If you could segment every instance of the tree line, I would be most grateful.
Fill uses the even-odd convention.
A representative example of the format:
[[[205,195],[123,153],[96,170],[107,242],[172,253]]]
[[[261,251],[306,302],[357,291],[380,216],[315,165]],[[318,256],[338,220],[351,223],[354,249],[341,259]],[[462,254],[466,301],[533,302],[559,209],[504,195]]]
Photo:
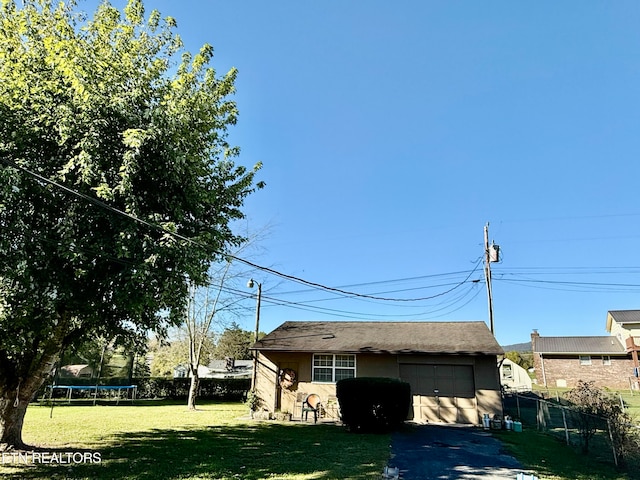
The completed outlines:
[[[170,339],[162,339],[154,336],[146,342],[130,349],[120,346],[105,348],[105,342],[101,339],[92,339],[82,344],[72,352],[67,353],[60,359],[60,368],[71,365],[89,365],[92,378],[128,378],[153,377],[173,377],[176,366],[187,366],[189,362],[189,339],[178,329]],[[254,341],[254,333],[242,328],[235,321],[221,332],[209,331],[200,365],[206,366],[214,360],[224,360],[228,358],[239,360],[247,360],[252,358],[250,348]],[[261,332],[260,337],[265,335]]]

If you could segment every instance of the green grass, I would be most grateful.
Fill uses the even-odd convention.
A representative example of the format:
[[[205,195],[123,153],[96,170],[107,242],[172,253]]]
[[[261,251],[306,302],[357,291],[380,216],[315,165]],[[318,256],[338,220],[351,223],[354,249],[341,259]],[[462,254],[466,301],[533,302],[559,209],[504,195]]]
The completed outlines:
[[[251,480],[268,479],[301,480],[366,479],[379,478],[390,454],[390,435],[349,434],[344,428],[330,424],[259,422],[246,419],[246,407],[236,403],[204,403],[197,412],[189,412],[183,404],[160,402],[139,402],[135,405],[57,406],[52,411],[49,407],[33,405],[28,408],[23,440],[48,452],[67,452],[100,453],[101,464],[55,464],[17,465],[6,462],[0,466],[0,478],[11,480],[80,479],[115,479],[146,480],[156,479],[189,480],[213,479],[220,480]],[[496,437],[503,441],[506,450],[520,461],[527,470],[535,471],[542,480],[630,480],[633,476],[615,471],[611,462],[600,462],[594,455],[584,456],[554,437],[526,428],[523,433],[495,432]]]
[[[534,471],[539,478],[547,480],[628,480],[639,477],[616,471],[611,461],[603,462],[592,456],[581,454],[558,439],[550,435],[541,433],[535,430],[526,429],[521,433],[502,431],[494,432],[494,436],[502,441],[507,451],[521,462],[526,469]]]
[[[241,404],[205,404],[196,412],[189,412],[183,404],[177,405],[163,403],[111,406],[56,406],[50,419],[50,408],[33,405],[27,411],[23,435],[25,442],[42,447],[49,452],[100,452],[101,464],[31,465],[13,465],[6,462],[0,466],[0,478],[33,480],[46,479],[188,479],[245,480],[272,479],[301,480],[365,479],[379,477],[389,457],[390,435],[351,434],[341,427],[330,424],[258,422],[243,418],[248,410]]]
[[[640,391],[632,391],[628,389],[620,390],[613,390],[607,389],[608,392],[617,399],[622,398],[628,413],[635,417],[640,422]],[[567,388],[546,388],[534,385],[533,391],[536,393],[542,393],[549,398],[556,398],[556,396],[562,397],[571,389]]]

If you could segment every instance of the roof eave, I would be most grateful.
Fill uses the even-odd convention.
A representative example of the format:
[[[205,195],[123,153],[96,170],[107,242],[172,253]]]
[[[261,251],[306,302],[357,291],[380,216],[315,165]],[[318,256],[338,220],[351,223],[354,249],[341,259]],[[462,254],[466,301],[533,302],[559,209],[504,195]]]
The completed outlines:
[[[504,350],[470,351],[465,350],[457,351],[425,350],[405,349],[395,349],[391,350],[367,348],[361,349],[307,349],[303,350],[273,347],[259,347],[253,346],[250,350],[262,352],[276,352],[299,353],[306,353],[315,354],[319,353],[336,354],[378,354],[401,355],[445,355],[449,356],[464,355],[475,355],[473,356],[488,355],[495,356],[504,354]]]
[[[625,356],[629,353],[622,351],[623,352],[598,351],[538,351],[535,353],[544,354],[569,355],[616,355]]]

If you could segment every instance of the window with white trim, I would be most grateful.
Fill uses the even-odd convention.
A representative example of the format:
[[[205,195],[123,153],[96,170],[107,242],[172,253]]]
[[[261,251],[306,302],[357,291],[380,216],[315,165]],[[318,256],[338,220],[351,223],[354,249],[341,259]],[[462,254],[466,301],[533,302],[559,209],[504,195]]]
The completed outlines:
[[[342,379],[355,377],[356,364],[355,359],[355,355],[339,354],[313,354],[313,364],[312,381],[320,383],[335,383]]]
[[[610,366],[611,364],[611,359],[609,355],[606,355],[602,357],[602,364],[606,366]]]
[[[580,365],[589,366],[587,365],[592,365],[591,356],[589,355],[580,355],[579,357]]]

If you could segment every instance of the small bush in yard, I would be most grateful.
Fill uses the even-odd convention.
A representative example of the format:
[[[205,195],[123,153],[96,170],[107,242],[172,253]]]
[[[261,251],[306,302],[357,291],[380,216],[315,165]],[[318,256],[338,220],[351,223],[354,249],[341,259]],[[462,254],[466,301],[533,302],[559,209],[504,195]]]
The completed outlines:
[[[336,393],[340,405],[342,420],[351,430],[382,431],[387,430],[403,423],[407,418],[411,404],[411,392],[409,384],[393,378],[361,377],[340,380],[336,386]]]
[[[609,433],[619,464],[624,464],[628,457],[638,455],[638,432],[633,426],[634,420],[624,409],[617,399],[598,387],[591,381],[579,381],[576,387],[566,393],[566,398],[572,403],[572,407],[581,437],[583,453],[588,453],[591,440],[599,429]]]

